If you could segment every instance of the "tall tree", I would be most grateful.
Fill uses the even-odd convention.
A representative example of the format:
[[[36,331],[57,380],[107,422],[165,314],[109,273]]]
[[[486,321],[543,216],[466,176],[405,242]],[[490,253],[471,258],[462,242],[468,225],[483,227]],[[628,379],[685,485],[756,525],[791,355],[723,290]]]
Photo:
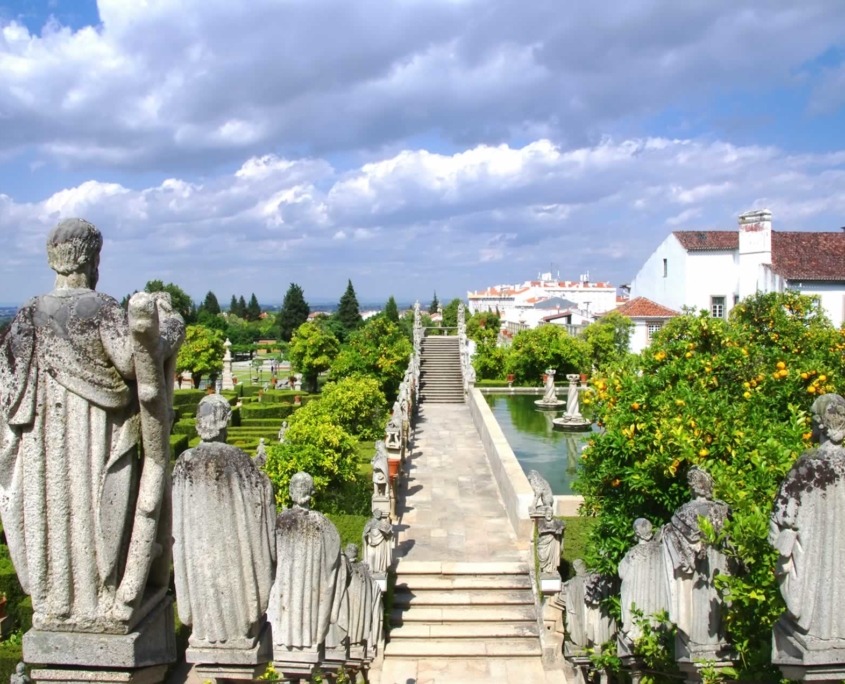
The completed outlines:
[[[304,297],[303,289],[295,283],[291,283],[284,297],[281,310],[279,316],[279,333],[281,341],[290,342],[294,332],[301,325],[306,322],[310,313],[310,308]]]
[[[197,312],[196,307],[188,294],[177,285],[170,283],[165,284],[160,280],[150,280],[145,286],[144,291],[148,293],[163,292],[170,294],[172,307],[181,314],[186,324],[192,324],[196,322]]]
[[[440,305],[437,295],[435,290],[434,295],[429,307],[429,314],[433,314],[437,313]]]
[[[251,321],[255,321],[259,320],[261,313],[261,308],[259,304],[255,294],[253,292],[246,308],[246,314],[245,318]]]
[[[399,316],[398,307],[395,300],[391,294],[386,304],[383,312],[386,318],[392,322],[399,323]]]
[[[221,331],[209,329],[201,325],[191,325],[186,328],[185,340],[180,348],[177,356],[176,367],[179,372],[187,371],[191,373],[194,387],[198,387],[203,375],[210,374],[212,383],[223,367],[224,343],[225,337]]]
[[[289,349],[289,357],[294,371],[302,373],[305,386],[309,392],[317,391],[317,378],[320,373],[328,369],[339,352],[339,341],[326,329],[318,324],[306,322],[297,329],[292,337]]]
[[[200,306],[200,311],[204,311],[212,315],[216,315],[221,313],[220,306],[215,294],[211,291],[206,294],[205,298]]]
[[[238,316],[238,301],[237,297],[233,294],[230,302],[229,309],[229,313]]]
[[[445,328],[457,328],[457,319],[458,309],[461,303],[461,299],[455,298],[448,303],[443,309],[442,315],[441,326]]]
[[[340,300],[336,316],[347,331],[355,330],[360,324],[362,320],[356,295],[350,279],[348,283],[346,290]]]
[[[245,299],[243,295],[241,295],[238,300],[238,310],[237,315],[242,318],[246,319],[247,315],[247,305]]]

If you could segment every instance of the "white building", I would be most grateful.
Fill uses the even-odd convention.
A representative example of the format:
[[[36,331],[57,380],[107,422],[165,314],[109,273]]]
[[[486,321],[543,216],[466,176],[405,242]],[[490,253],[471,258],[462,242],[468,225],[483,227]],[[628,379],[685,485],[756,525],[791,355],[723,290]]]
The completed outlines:
[[[633,353],[638,353],[650,345],[653,335],[670,319],[676,316],[680,313],[643,297],[639,297],[630,300],[620,306],[616,311],[629,318],[634,324],[629,344],[629,350]]]
[[[767,292],[791,289],[810,295],[819,295],[823,306],[835,326],[840,326],[845,318],[845,232],[781,232],[772,230],[771,211],[761,210],[741,214],[737,231],[676,231],[670,234],[647,260],[631,284],[631,298],[645,297],[671,309],[679,310],[685,307],[709,310],[714,317],[725,317],[738,301],[758,291]]]
[[[534,328],[544,322],[562,321],[566,318],[543,320],[561,313],[570,312],[569,325],[576,325],[585,320],[591,320],[593,316],[614,309],[616,305],[616,288],[607,282],[591,282],[588,275],[583,275],[579,281],[560,281],[549,273],[542,273],[538,279],[514,285],[498,285],[476,292],[468,292],[468,306],[470,314],[478,312],[498,312],[504,329],[515,333],[523,329]]]

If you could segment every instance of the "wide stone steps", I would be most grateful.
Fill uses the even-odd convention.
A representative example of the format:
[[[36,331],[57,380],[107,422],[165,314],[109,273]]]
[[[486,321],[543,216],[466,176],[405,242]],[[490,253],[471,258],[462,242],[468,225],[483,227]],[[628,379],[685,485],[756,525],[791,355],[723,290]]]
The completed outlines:
[[[420,402],[439,403],[464,403],[464,392],[463,381],[459,351],[459,341],[457,337],[432,337],[423,339],[421,359]]]
[[[385,650],[385,657],[424,658],[507,658],[536,657],[541,655],[538,627],[527,564],[517,562],[495,563],[423,562],[404,562],[398,564],[391,619],[390,640]]]

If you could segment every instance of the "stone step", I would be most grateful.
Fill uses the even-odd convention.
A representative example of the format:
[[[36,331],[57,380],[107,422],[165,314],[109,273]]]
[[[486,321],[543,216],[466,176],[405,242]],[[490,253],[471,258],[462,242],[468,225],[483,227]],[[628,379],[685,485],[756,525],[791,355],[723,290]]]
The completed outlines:
[[[464,622],[449,624],[432,624],[412,623],[392,628],[390,632],[391,641],[402,639],[513,639],[539,637],[538,625],[535,620],[514,624],[479,622]]]
[[[503,657],[507,658],[530,657],[537,657],[542,655],[539,639],[534,637],[521,639],[499,639],[490,641],[470,639],[403,639],[388,642],[384,651],[386,657],[431,658],[453,657],[476,658]]]
[[[525,605],[534,603],[532,593],[527,590],[440,590],[433,589],[429,590],[396,591],[393,606],[402,607],[432,606],[503,605]]]
[[[491,623],[500,622],[512,623],[531,622],[535,620],[535,607],[531,605],[505,605],[487,606],[483,605],[467,606],[415,606],[411,609],[393,609],[391,613],[391,625],[399,625],[409,623],[448,624],[460,622],[487,622]]]
[[[496,575],[492,574],[476,575],[463,574],[451,576],[447,575],[429,575],[401,576],[397,579],[396,592],[404,589],[416,592],[423,590],[476,589],[488,589],[492,590],[505,589],[531,589],[530,579],[528,575]]]
[[[528,574],[529,568],[526,562],[511,561],[474,562],[464,561],[416,561],[399,559],[396,568],[397,576],[412,575],[426,575],[445,574],[449,575],[478,574]]]

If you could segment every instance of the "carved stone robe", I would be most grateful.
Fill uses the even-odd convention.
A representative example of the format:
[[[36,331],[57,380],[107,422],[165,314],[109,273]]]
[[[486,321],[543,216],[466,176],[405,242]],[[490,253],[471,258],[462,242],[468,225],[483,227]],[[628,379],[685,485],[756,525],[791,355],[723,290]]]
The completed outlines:
[[[639,543],[630,549],[619,564],[618,573],[621,580],[621,591],[622,637],[631,642],[640,637],[641,630],[634,622],[633,610],[634,606],[648,616],[667,609],[666,587],[661,550],[661,541],[658,539]]]

